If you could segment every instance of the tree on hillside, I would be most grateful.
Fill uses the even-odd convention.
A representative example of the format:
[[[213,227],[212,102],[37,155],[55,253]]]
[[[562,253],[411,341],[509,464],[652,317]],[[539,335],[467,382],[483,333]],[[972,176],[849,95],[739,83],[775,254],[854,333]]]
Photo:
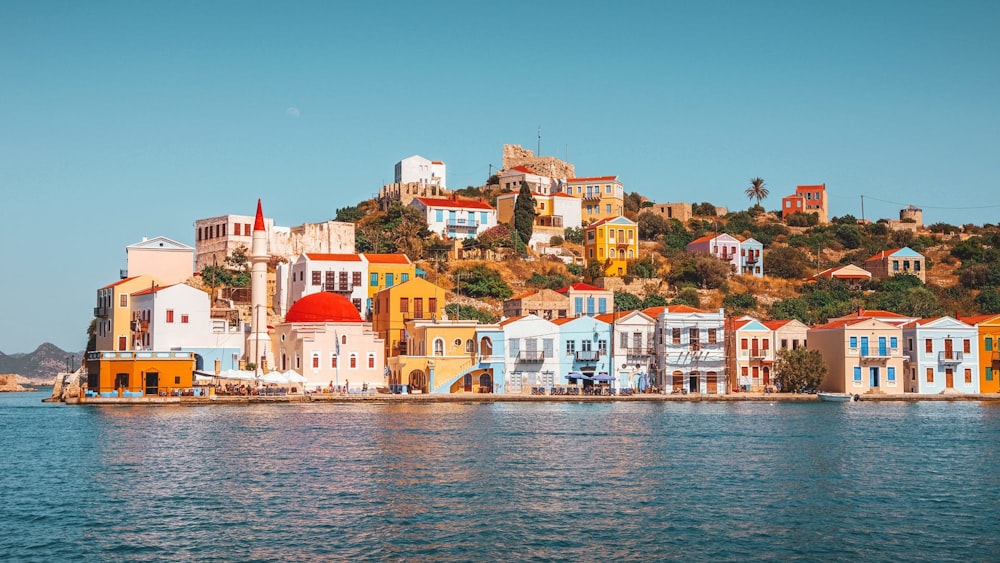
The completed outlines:
[[[357,206],[348,206],[350,207],[339,208],[336,210],[335,221],[357,223],[366,214]]]
[[[700,301],[700,297],[696,289],[691,287],[688,287],[681,290],[671,302],[672,305],[685,305],[696,308],[700,308],[701,304]]]
[[[827,366],[818,350],[802,348],[784,349],[779,351],[775,365],[775,372],[776,378],[783,392],[796,392],[802,390],[809,390],[817,388],[822,382],[828,371]]]
[[[535,202],[527,182],[522,181],[520,191],[515,200],[513,222],[514,228],[523,243],[527,246],[532,235],[535,216]]]
[[[725,295],[722,304],[728,313],[735,314],[740,314],[748,312],[756,308],[758,302],[756,296],[750,291],[742,293]]]
[[[766,198],[769,194],[769,190],[765,186],[765,181],[759,177],[755,177],[750,180],[751,184],[750,187],[746,188],[745,193],[749,199],[756,199],[756,205],[760,206],[761,200]]]
[[[799,279],[804,277],[810,265],[808,258],[801,250],[787,246],[782,246],[765,250],[765,262],[768,275],[774,276],[786,279]]]
[[[512,291],[499,272],[481,263],[470,267],[456,269],[452,274],[453,279],[460,294],[476,298],[486,298],[507,299],[512,295]]]
[[[633,294],[625,292],[614,292],[614,310],[619,312],[630,311],[642,308],[642,300]]]

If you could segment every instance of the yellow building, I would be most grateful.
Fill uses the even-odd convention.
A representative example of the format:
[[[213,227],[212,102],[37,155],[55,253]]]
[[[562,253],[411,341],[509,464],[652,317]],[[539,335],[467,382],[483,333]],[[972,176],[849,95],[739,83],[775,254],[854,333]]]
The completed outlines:
[[[416,265],[404,254],[369,254],[361,254],[368,265],[368,294],[369,306],[366,310],[371,310],[371,302],[376,294],[382,290],[408,281],[416,277]]]
[[[195,367],[195,356],[193,352],[171,351],[92,351],[86,353],[87,383],[86,396],[115,397],[146,397],[187,395],[193,392],[193,374]]]
[[[123,279],[98,289],[97,294],[97,305],[94,309],[94,316],[97,320],[96,327],[96,346],[98,350],[116,350],[121,351],[133,349],[131,321],[131,307],[130,296],[134,292],[152,287],[158,282],[151,276],[145,274]]]
[[[607,219],[603,219],[585,228],[585,255],[588,261],[596,261],[603,266],[604,276],[624,276],[627,271],[627,262],[638,259],[638,236],[636,223],[624,217],[619,216]]]
[[[971,317],[962,317],[957,320],[977,327],[979,344],[979,393],[1000,393],[1000,315],[982,315]]]
[[[374,295],[372,311],[372,328],[384,342],[386,350],[385,356],[387,359],[407,352],[406,332],[405,323],[412,320],[430,320],[442,318],[445,294],[445,290],[421,278],[413,278],[406,282],[388,287]]]
[[[624,191],[623,184],[614,176],[604,176],[602,177],[572,178],[566,180],[563,192],[581,199],[581,206],[582,218],[584,222],[616,217],[624,214]]]
[[[406,353],[391,358],[386,362],[390,372],[390,385],[405,385],[408,392],[425,393],[487,393],[493,391],[493,380],[490,370],[478,368],[479,350],[477,344],[477,329],[483,326],[474,320],[413,320],[405,322],[406,344]]]

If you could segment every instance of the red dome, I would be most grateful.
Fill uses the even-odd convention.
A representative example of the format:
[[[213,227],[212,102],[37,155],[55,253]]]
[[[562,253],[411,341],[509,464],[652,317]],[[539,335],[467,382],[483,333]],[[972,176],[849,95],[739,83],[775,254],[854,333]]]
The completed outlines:
[[[301,298],[293,305],[286,316],[286,322],[291,323],[326,322],[363,322],[358,311],[348,299],[338,294],[326,292],[321,292]]]

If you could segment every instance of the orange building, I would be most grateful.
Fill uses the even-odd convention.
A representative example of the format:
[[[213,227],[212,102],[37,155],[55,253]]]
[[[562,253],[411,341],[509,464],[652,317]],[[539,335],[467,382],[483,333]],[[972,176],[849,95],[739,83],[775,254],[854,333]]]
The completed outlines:
[[[86,366],[88,374],[86,396],[115,397],[144,397],[171,396],[192,390],[194,382],[195,356],[193,352],[173,351],[92,351],[86,353]]]
[[[1000,393],[1000,315],[978,315],[980,316],[961,317],[957,320],[977,327],[979,344],[979,393]]]
[[[817,213],[819,221],[819,223],[827,223],[829,219],[828,216],[828,201],[824,183],[820,185],[813,185],[797,186],[795,193],[786,197],[782,198],[782,217],[785,218],[794,213]]]

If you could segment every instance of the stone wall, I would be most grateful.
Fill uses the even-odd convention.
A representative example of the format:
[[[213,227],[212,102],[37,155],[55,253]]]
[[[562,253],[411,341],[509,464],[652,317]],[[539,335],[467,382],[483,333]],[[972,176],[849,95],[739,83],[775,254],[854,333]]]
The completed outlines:
[[[502,165],[504,170],[508,170],[516,166],[526,166],[541,176],[557,178],[576,178],[574,165],[552,157],[535,156],[533,150],[525,149],[519,145],[503,145]]]
[[[623,292],[635,295],[641,299],[645,299],[649,294],[658,294],[666,297],[669,287],[666,281],[659,279],[634,279],[631,284],[626,284],[623,278],[619,277],[606,276],[606,277],[595,279],[593,284],[597,287],[615,292]]]
[[[300,226],[290,228],[287,232],[277,231],[273,234],[270,244],[269,253],[274,256],[279,256],[289,259],[296,257],[306,252],[321,253],[340,253],[353,254],[355,250],[355,225],[348,222],[329,221],[322,223],[304,224]]]
[[[384,185],[380,190],[379,195],[379,206],[382,211],[387,211],[392,202],[397,201],[401,202],[404,206],[410,204],[415,197],[422,197],[445,198],[451,194],[448,190],[437,185],[418,182],[411,182],[409,183],[393,183]]]

